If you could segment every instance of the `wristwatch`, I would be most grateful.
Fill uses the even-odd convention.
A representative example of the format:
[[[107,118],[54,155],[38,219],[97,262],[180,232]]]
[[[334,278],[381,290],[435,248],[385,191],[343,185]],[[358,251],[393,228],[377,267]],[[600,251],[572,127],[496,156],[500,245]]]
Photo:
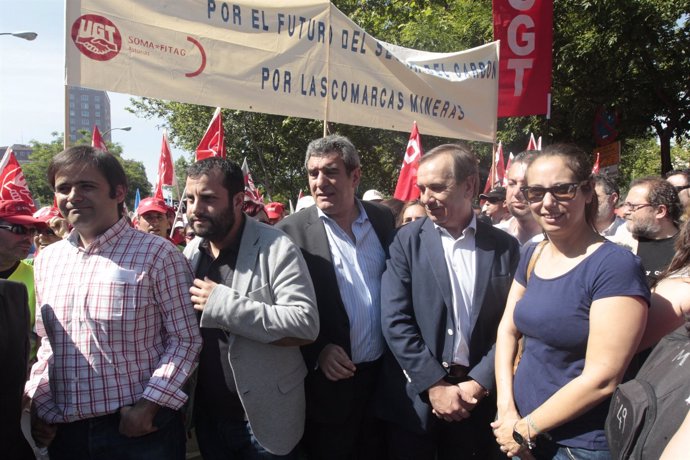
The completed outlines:
[[[514,427],[512,435],[515,442],[522,446],[528,448],[526,449],[532,450],[537,445],[529,438],[525,439],[525,437],[520,434],[516,429],[517,425],[517,421]]]

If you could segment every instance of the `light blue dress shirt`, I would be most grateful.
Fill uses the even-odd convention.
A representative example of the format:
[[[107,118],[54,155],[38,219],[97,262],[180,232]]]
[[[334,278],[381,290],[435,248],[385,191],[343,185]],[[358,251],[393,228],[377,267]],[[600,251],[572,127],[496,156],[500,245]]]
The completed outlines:
[[[353,223],[351,229],[355,237],[354,242],[350,237],[338,224],[319,209],[318,214],[324,223],[339,289],[350,323],[351,359],[355,364],[379,359],[384,350],[384,339],[381,332],[380,303],[381,279],[385,266],[385,253],[378,237],[361,203],[357,201],[359,216]]]

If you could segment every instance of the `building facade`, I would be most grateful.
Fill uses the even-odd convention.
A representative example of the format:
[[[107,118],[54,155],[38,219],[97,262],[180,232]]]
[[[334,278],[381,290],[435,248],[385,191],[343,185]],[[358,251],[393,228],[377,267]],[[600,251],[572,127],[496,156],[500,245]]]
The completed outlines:
[[[74,142],[81,136],[80,131],[86,130],[90,139],[94,124],[98,127],[105,141],[111,141],[111,137],[110,133],[111,127],[110,102],[107,93],[103,91],[77,87],[68,87],[69,101],[69,120],[70,142]]]

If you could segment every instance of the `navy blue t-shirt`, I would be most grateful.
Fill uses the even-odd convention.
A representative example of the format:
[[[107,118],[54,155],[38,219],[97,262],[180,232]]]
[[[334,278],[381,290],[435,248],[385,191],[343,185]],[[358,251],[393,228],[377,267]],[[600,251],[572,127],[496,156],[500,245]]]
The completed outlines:
[[[542,404],[562,387],[581,374],[583,369],[589,332],[589,316],[591,303],[599,299],[617,296],[638,296],[645,299],[649,305],[650,292],[638,256],[612,242],[606,241],[590,255],[565,274],[551,279],[542,279],[533,272],[526,283],[526,270],[528,262],[534,250],[534,246],[526,249],[518,267],[515,280],[527,288],[523,297],[515,306],[514,321],[517,328],[525,336],[525,348],[514,379],[514,392],[515,402],[521,415],[526,416]],[[608,449],[604,428],[609,403],[607,399],[583,415],[549,432],[555,442],[565,446],[595,450]]]

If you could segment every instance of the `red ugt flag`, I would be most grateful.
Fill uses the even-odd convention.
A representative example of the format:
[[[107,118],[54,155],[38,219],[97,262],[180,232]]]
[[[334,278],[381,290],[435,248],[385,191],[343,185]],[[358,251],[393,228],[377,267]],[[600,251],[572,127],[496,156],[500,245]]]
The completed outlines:
[[[30,207],[32,212],[36,211],[32,197],[27,185],[22,169],[11,149],[8,147],[0,163],[0,199],[5,200],[19,200],[24,202]]]
[[[197,161],[214,156],[219,156],[225,159],[226,155],[224,140],[224,134],[222,122],[221,109],[219,106],[214,113],[213,117],[205,133],[196,150],[196,159]]]
[[[167,131],[164,131],[163,136],[161,150],[159,159],[157,184],[155,192],[156,198],[163,198],[162,189],[163,184],[173,186],[175,179],[174,168],[167,136]]]
[[[108,152],[108,150],[99,130],[97,126],[98,125],[94,125],[92,137],[92,142],[91,146],[98,149]]]
[[[420,160],[423,153],[421,143],[421,139],[419,134],[417,125],[415,120],[410,136],[399,177],[394,194],[394,198],[404,201],[411,201],[419,198],[420,192],[416,184],[417,180],[417,172]]]
[[[549,114],[550,96],[552,77],[553,0],[535,0],[525,1],[503,0],[493,0],[494,39],[500,41],[498,117],[520,116]]]

